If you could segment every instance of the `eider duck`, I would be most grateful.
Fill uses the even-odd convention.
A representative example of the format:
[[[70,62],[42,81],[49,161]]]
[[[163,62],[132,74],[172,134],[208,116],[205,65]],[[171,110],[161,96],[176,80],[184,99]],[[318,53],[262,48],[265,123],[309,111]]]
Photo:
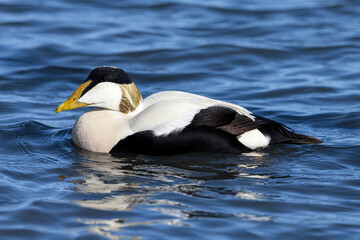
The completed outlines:
[[[80,85],[68,99],[57,107],[56,112],[90,106],[98,108],[84,113],[77,119],[72,131],[72,141],[80,148],[94,152],[100,152],[109,153],[114,155],[125,154],[170,155],[194,152],[223,153],[238,154],[280,143],[295,144],[313,144],[323,142],[317,138],[296,133],[281,123],[253,114],[241,106],[181,91],[167,91],[156,93],[144,99],[135,84],[124,70],[116,67],[98,67],[91,71],[84,83]]]

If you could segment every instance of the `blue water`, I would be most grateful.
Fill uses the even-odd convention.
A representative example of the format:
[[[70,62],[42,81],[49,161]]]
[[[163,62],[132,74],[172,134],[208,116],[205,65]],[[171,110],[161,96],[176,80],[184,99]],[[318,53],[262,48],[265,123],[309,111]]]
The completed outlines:
[[[203,1],[197,0],[119,1],[81,0],[41,1],[1,0],[0,6],[0,239],[248,239],[359,239],[360,233],[360,112],[360,1],[303,1]],[[276,146],[259,151],[262,156],[245,156],[202,154],[193,154],[165,157],[138,156],[125,158],[114,158],[107,154],[98,154],[81,151],[71,144],[71,129],[74,122],[85,109],[55,113],[56,106],[67,98],[84,80],[91,69],[102,65],[118,66],[128,71],[144,96],[163,90],[183,90],[242,105],[255,113],[281,122],[300,132],[321,138],[325,142],[320,145],[298,146]]]

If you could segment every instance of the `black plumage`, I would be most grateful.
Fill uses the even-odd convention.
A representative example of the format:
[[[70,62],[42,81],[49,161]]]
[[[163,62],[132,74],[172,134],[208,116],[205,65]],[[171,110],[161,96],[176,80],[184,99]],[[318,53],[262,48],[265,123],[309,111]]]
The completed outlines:
[[[114,155],[125,153],[134,153],[150,155],[169,155],[186,153],[197,152],[222,153],[227,153],[238,154],[250,150],[240,143],[232,134],[218,129],[207,126],[188,126],[180,131],[175,131],[167,135],[155,136],[152,130],[139,132],[127,137],[119,142],[111,149],[110,153]]]
[[[237,137],[238,137],[246,132],[257,129],[271,138],[270,144],[282,143],[295,144],[306,144],[321,143],[322,141],[314,137],[300,134],[294,132],[288,127],[278,122],[254,114],[254,120],[245,115],[241,115],[231,108],[220,106],[214,106],[202,110],[197,114],[195,116],[190,125],[196,125],[211,126],[229,133]]]

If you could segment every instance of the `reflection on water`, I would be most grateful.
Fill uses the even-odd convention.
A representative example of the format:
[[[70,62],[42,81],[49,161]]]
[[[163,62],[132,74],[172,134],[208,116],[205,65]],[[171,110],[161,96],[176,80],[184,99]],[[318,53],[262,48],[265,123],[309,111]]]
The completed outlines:
[[[78,219],[79,222],[89,225],[88,231],[98,235],[112,240],[123,239],[132,239],[137,240],[142,238],[139,236],[117,236],[123,232],[124,232],[124,228],[129,227],[143,226],[155,224],[164,224],[176,226],[184,226],[183,224],[177,223],[180,221],[176,219],[174,220],[158,220],[154,221],[132,222],[128,222],[127,223],[128,219],[114,219],[104,220],[98,219],[100,220],[88,219]]]
[[[169,195],[178,195],[196,198],[200,201],[204,199],[210,199],[216,202],[216,194],[227,194],[236,198],[254,201],[262,201],[266,198],[266,194],[252,191],[232,190],[221,184],[222,181],[227,181],[242,177],[258,179],[265,179],[269,176],[248,172],[247,169],[254,170],[271,164],[272,160],[263,158],[261,153],[255,153],[251,156],[231,156],[194,154],[164,157],[134,156],[116,158],[108,154],[93,153],[79,150],[83,160],[73,164],[74,169],[80,178],[62,177],[63,181],[72,181],[75,185],[74,191],[83,194],[84,198],[73,200],[73,202],[83,207],[105,211],[122,211],[128,213],[139,207],[146,207],[148,211],[157,212],[155,219],[147,221],[136,221],[129,216],[125,218],[103,219],[88,219],[78,218],[79,222],[90,225],[89,231],[110,239],[117,239],[121,238],[116,232],[124,232],[124,228],[142,225],[164,224],[178,226],[191,226],[188,219],[205,217],[224,218],[237,218],[241,220],[262,221],[269,221],[271,216],[251,214],[245,212],[225,213],[213,211],[197,211],[190,202],[188,205],[175,200],[169,200]]]

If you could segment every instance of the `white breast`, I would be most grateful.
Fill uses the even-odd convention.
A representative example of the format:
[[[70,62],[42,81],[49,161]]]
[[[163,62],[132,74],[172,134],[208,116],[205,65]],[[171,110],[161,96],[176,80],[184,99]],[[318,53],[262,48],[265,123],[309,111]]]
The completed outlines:
[[[75,144],[81,148],[91,151],[96,152],[109,152],[114,145],[116,145],[123,135],[129,135],[130,131],[126,122],[127,120],[122,113],[116,111],[106,110],[94,110],[82,114],[76,122],[73,128],[72,133],[72,138]]]

